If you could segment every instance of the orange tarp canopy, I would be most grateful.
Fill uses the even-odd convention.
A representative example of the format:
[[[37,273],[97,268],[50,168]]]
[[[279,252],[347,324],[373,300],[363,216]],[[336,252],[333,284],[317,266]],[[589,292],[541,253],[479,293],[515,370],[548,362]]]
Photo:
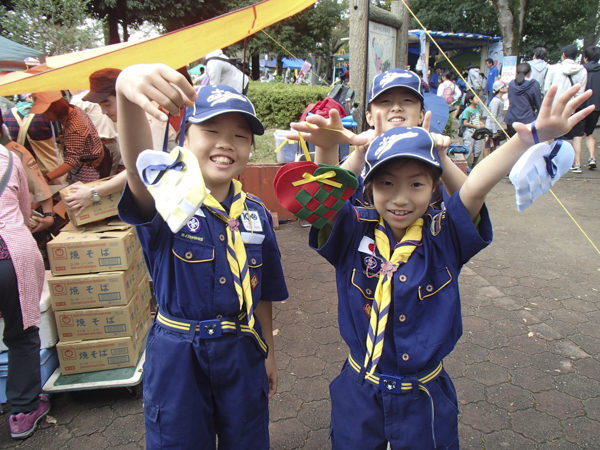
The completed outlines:
[[[316,0],[266,0],[254,5],[157,37],[135,42],[127,42],[73,53],[50,57],[46,59],[47,70],[37,73],[30,71],[14,72],[0,77],[0,96],[55,90],[82,90],[89,89],[89,74],[104,68],[123,68],[135,64],[163,63],[173,68],[178,68],[196,60],[217,49],[229,46],[263,29],[293,15],[314,4]]]

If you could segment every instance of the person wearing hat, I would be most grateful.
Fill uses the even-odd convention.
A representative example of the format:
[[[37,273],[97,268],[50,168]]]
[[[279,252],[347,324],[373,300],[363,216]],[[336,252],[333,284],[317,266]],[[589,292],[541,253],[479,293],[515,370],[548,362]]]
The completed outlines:
[[[71,183],[79,181],[86,183],[100,179],[109,175],[112,162],[112,157],[109,151],[105,151],[97,131],[90,118],[79,107],[69,104],[59,91],[49,91],[33,94],[34,104],[30,111],[34,114],[43,114],[48,120],[61,123],[63,130],[62,145],[63,149],[64,163],[44,176],[47,181],[51,181],[68,173],[67,180]]]
[[[86,112],[94,124],[96,128],[104,146],[110,150],[113,160],[110,174],[115,175],[118,171],[123,169],[117,137],[116,124],[116,120],[107,113],[106,105],[110,106],[109,97],[115,95],[114,89],[114,85],[116,78],[121,71],[117,69],[102,69],[91,74],[89,78],[90,90],[78,93],[71,98],[70,103],[79,107]]]
[[[509,91],[507,86],[502,80],[496,80],[493,85],[491,93],[492,97],[488,107],[490,113],[486,118],[485,127],[493,132],[493,134],[491,138],[486,141],[482,156],[483,159],[492,152],[499,146],[501,141],[506,139],[502,126],[504,111],[504,102],[503,97]]]
[[[343,144],[357,145],[357,149],[343,162],[342,167],[349,170],[360,172],[364,166],[364,157],[366,150],[375,137],[395,127],[404,126],[423,126],[429,131],[431,114],[438,109],[438,105],[429,103],[425,98],[420,77],[413,72],[398,68],[394,68],[377,75],[369,87],[365,118],[369,129],[358,135],[354,135],[343,128],[339,115],[336,111],[331,110],[329,119],[314,115],[307,118],[306,122],[292,123],[290,128],[301,133],[304,139],[322,150],[319,154],[321,159],[315,159],[318,164],[338,165],[334,149]],[[458,190],[466,176],[452,164],[445,179],[445,188],[450,194]],[[446,157],[446,150],[451,142],[450,137],[432,133],[436,146],[441,150],[442,158]],[[360,187],[355,197],[358,203],[364,203]],[[298,133],[289,133],[285,138],[298,140]],[[447,122],[448,115],[447,108],[443,115]],[[362,176],[358,179],[362,184]]]
[[[535,125],[515,124],[517,135],[475,167],[459,191],[446,200],[444,210],[432,210],[430,201],[438,179],[445,176],[447,165],[443,163],[431,135],[420,127],[393,127],[372,141],[366,155],[364,196],[372,201],[372,208],[356,207],[349,199],[321,230],[311,226],[308,243],[335,267],[338,294],[339,330],[350,350],[350,354],[340,373],[330,385],[332,411],[330,434],[333,450],[403,448],[430,449],[459,447],[457,395],[450,378],[443,368],[443,360],[453,349],[462,334],[462,325],[458,281],[461,268],[492,241],[492,226],[484,200],[489,192],[533,144],[560,136],[594,109],[589,107],[576,114],[571,114],[591,93],[570,101],[578,86],[565,93],[552,112],[550,106],[557,88],[550,90]]]
[[[264,129],[250,101],[235,89],[224,85],[200,87],[198,95],[181,74],[162,64],[132,66],[123,71],[116,82],[119,112],[119,135],[128,181],[119,204],[119,214],[122,220],[135,226],[153,279],[158,307],[157,317],[149,332],[144,370],[144,406],[147,448],[216,448],[217,435],[220,448],[269,450],[268,401],[277,389],[277,372],[273,350],[271,302],[284,300],[288,297],[271,215],[258,198],[243,191],[236,177],[246,168],[255,135],[263,135]],[[161,191],[162,180],[172,175],[184,177],[181,183],[192,187],[192,192],[211,191],[191,217],[177,232],[171,229],[170,202],[159,203],[158,199],[173,193]],[[144,152],[152,143],[145,112],[166,123],[167,116],[152,104],[153,99],[174,115],[186,104],[180,134],[182,149],[178,147],[171,152],[171,165],[164,164],[165,156],[162,152]],[[148,180],[146,173],[159,170],[160,182]],[[194,164],[199,164],[202,179],[193,175]]]

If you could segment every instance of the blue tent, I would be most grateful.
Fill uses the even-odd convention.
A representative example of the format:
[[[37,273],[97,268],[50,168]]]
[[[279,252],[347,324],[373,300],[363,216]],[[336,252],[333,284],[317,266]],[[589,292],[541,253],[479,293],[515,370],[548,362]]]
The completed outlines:
[[[0,36],[0,71],[11,71],[26,70],[27,68],[24,62],[24,59],[30,57],[39,57],[44,55],[44,53],[14,42],[4,37]]]
[[[305,61],[300,59],[286,58],[282,58],[283,66],[284,68],[297,69],[301,69]]]

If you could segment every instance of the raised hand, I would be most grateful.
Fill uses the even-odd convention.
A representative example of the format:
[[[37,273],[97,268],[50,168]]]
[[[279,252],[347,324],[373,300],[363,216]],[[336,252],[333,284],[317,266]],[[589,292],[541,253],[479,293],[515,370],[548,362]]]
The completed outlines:
[[[595,106],[591,105],[575,114],[576,109],[583,104],[592,94],[592,90],[588,90],[576,98],[573,98],[582,86],[577,84],[568,89],[554,102],[558,86],[553,85],[547,93],[542,103],[539,114],[535,122],[535,127],[540,142],[555,139],[569,132],[576,124],[582,120],[589,114],[594,111]],[[527,125],[515,122],[513,126],[519,137],[522,141],[531,145],[535,143],[531,128],[531,123]]]
[[[129,101],[136,104],[149,114],[165,123],[169,118],[152,104],[153,100],[176,117],[183,105],[192,106],[197,97],[195,90],[182,75],[168,66],[161,64],[140,65],[129,66],[122,71],[117,80],[116,88],[118,92],[125,96]]]

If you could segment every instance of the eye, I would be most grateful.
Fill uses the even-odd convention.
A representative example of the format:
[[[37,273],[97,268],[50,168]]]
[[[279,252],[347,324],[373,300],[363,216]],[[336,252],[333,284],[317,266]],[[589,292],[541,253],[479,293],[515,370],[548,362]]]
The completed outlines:
[[[208,133],[219,133],[216,130],[206,129],[201,130]]]
[[[244,135],[235,135],[235,137],[243,139],[249,139],[249,137]]]

